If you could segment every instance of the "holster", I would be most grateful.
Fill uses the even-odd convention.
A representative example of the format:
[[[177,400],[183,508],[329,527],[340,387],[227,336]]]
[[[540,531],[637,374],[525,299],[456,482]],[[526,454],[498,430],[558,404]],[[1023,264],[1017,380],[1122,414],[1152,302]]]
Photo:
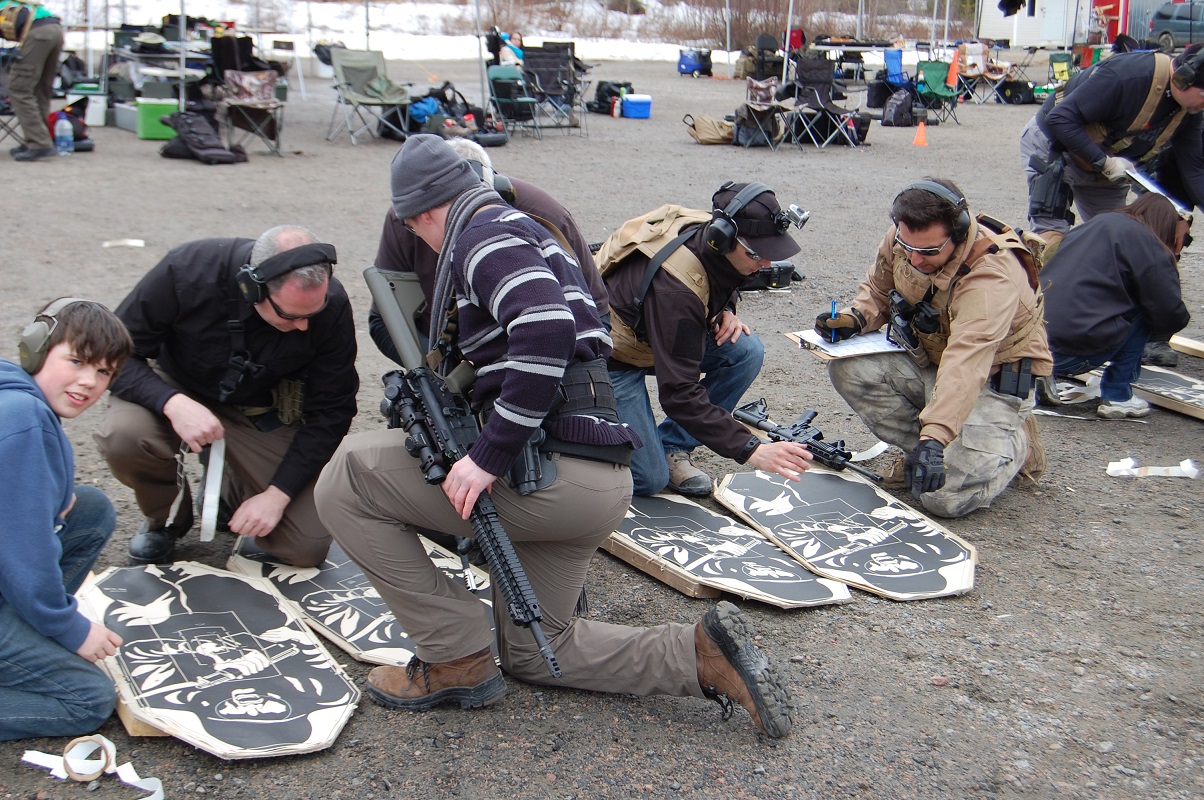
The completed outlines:
[[[1030,157],[1029,167],[1038,173],[1030,186],[1029,201],[1029,216],[1063,219],[1073,225],[1074,215],[1070,208],[1073,197],[1073,191],[1065,179],[1065,163],[1061,154],[1053,153],[1049,162],[1045,162],[1037,156]]]

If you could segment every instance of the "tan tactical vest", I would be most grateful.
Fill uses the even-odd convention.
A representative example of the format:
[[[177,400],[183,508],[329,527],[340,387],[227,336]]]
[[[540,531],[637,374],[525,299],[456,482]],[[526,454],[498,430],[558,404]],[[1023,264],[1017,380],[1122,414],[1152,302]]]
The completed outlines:
[[[0,10],[0,38],[12,41],[23,42],[35,20],[36,14],[35,6],[41,5],[41,2],[28,2],[26,3],[13,3]],[[18,29],[20,15],[23,10],[28,12],[23,25]]]
[[[1172,57],[1164,53],[1155,53],[1155,64],[1154,77],[1146,98],[1139,112],[1131,124],[1131,128],[1123,134],[1121,138],[1105,145],[1105,151],[1111,155],[1121,152],[1131,144],[1134,138],[1145,130],[1170,83],[1173,70]],[[1144,162],[1157,155],[1165,143],[1169,141],[1186,116],[1186,111],[1181,106],[1174,113],[1169,122],[1147,153],[1140,158],[1138,162]],[[1092,140],[1102,145],[1108,137],[1108,131],[1102,123],[1092,123],[1086,126],[1085,131]],[[1064,99],[1064,84],[1055,91],[1055,105]]]
[[[950,297],[959,277],[969,273],[976,261],[988,253],[1009,250],[1019,260],[1027,275],[1029,284],[1036,294],[1036,307],[1030,319],[1000,342],[992,363],[996,365],[1017,360],[1016,355],[1020,348],[1044,322],[1043,313],[1043,298],[1038,279],[1039,263],[1029,247],[1011,227],[987,215],[978,215],[979,229],[984,235],[971,246],[960,268],[945,290],[937,291],[930,301],[940,312],[939,329],[931,334],[917,333],[932,361],[938,365],[951,333],[951,320],[948,309]]]
[[[677,205],[665,205],[647,214],[628,221],[610,236],[595,255],[595,263],[604,278],[626,258],[637,251],[651,259],[688,226],[708,223],[712,217],[711,212],[685,208]],[[703,265],[686,247],[680,246],[659,266],[690,289],[699,299],[705,308],[709,301],[709,283]],[[653,357],[650,345],[640,340],[617,312],[611,315],[611,336],[614,344],[612,356],[618,360],[639,367],[652,367]],[[621,307],[628,301],[612,297],[612,306]]]

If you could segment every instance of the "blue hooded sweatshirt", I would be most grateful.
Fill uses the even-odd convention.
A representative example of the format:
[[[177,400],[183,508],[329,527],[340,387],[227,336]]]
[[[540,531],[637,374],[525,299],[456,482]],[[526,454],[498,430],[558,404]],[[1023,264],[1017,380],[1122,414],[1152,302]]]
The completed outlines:
[[[0,464],[3,470],[0,480],[0,603],[8,604],[33,628],[73,653],[83,644],[92,624],[78,611],[76,599],[66,593],[60,563],[63,552],[56,531],[74,495],[73,451],[59,420],[31,376],[15,364],[0,359]]]

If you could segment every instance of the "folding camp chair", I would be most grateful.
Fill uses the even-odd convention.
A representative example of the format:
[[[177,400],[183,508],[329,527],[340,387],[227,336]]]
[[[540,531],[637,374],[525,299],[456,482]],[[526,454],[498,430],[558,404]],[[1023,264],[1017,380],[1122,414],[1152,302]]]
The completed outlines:
[[[366,132],[371,137],[376,137],[373,126],[390,128],[399,139],[405,139],[409,123],[410,83],[396,84],[387,77],[384,53],[380,51],[363,51],[344,48],[330,48],[331,65],[335,73],[334,87],[337,97],[326,139],[332,142],[344,129],[348,132],[353,144],[357,144],[357,137]]]
[[[542,140],[542,131],[541,118],[547,119],[550,125],[554,123],[538,99],[531,92],[522,70],[513,65],[488,66],[487,75],[491,93],[491,100],[497,110],[499,116],[508,131],[521,130],[534,133],[537,139]]]
[[[552,122],[569,133],[575,129],[586,135],[585,121],[589,116],[581,112],[579,86],[575,73],[574,57],[571,51],[560,47],[548,49],[543,47],[526,47],[524,51],[523,70],[529,86]]]
[[[776,102],[765,103],[747,102],[737,107],[734,113],[735,128],[759,132],[748,136],[741,136],[739,129],[735,133],[734,143],[739,143],[745,148],[767,144],[772,151],[776,151],[779,144],[784,140],[790,124],[789,114],[791,110]]]
[[[752,77],[746,77],[746,101],[757,103],[774,103],[778,83],[778,76],[771,76],[765,80],[758,80]]]
[[[278,74],[275,70],[246,72],[226,70],[223,77],[229,93],[221,103],[226,115],[226,140],[228,149],[241,144],[253,136],[259,138],[275,155],[283,157],[281,146],[281,133],[283,128],[285,103],[275,98],[275,92]]]
[[[924,106],[935,111],[939,121],[946,122],[950,119],[960,125],[956,115],[958,91],[949,85],[949,77],[950,63],[941,61],[919,61],[917,67],[917,93]]]
[[[25,143],[21,130],[20,122],[16,118],[7,98],[4,97],[0,99],[0,144],[11,136],[19,146]]]
[[[959,44],[957,48],[958,54],[958,92],[967,99],[981,104],[980,93],[985,87],[985,72],[989,61],[987,43],[972,41]]]
[[[796,105],[791,115],[791,131],[795,144],[801,148],[807,139],[818,148],[823,148],[839,137],[854,148],[859,144],[855,126],[856,109],[849,109],[833,103],[833,95],[836,85],[832,62],[824,58],[812,59],[799,59],[796,63],[796,81],[797,86]]]
[[[904,71],[902,60],[902,49],[888,49],[883,53],[886,70],[885,82],[892,93],[904,89],[908,91],[914,102],[918,97],[915,83],[908,73]]]
[[[777,55],[781,46],[778,38],[771,34],[761,34],[756,37],[754,46],[755,52],[754,62],[755,66],[754,77],[759,80],[764,80],[772,76],[781,74],[784,62],[784,57]]]
[[[1066,82],[1078,71],[1073,62],[1073,54],[1069,52],[1051,52],[1049,57],[1048,74],[1048,82],[1061,84]]]

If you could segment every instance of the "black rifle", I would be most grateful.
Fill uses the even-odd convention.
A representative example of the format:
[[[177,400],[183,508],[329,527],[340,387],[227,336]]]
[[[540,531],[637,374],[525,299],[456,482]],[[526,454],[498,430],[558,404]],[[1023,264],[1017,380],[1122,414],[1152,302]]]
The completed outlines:
[[[732,416],[738,421],[767,433],[770,441],[790,441],[805,445],[818,463],[838,471],[849,469],[876,482],[883,482],[883,476],[854,464],[851,460],[852,453],[846,448],[842,439],[832,442],[823,441],[823,432],[809,424],[819,415],[815,409],[807,409],[792,426],[778,425],[768,418],[765,398],[741,406],[732,411]]]
[[[465,456],[481,431],[466,396],[461,392],[452,390],[441,376],[421,365],[418,342],[413,325],[399,307],[417,306],[409,297],[400,301],[393,293],[410,289],[422,298],[416,281],[405,280],[395,273],[387,278],[378,269],[368,268],[365,276],[377,307],[395,344],[405,369],[384,374],[385,397],[380,408],[390,427],[406,431],[405,448],[418,460],[425,480],[432,485],[441,483],[454,463]],[[539,603],[488,492],[481,492],[469,517],[477,543],[489,567],[492,579],[506,601],[508,613],[515,624],[529,628],[552,675],[559,678],[562,672],[541,628],[542,615]]]

